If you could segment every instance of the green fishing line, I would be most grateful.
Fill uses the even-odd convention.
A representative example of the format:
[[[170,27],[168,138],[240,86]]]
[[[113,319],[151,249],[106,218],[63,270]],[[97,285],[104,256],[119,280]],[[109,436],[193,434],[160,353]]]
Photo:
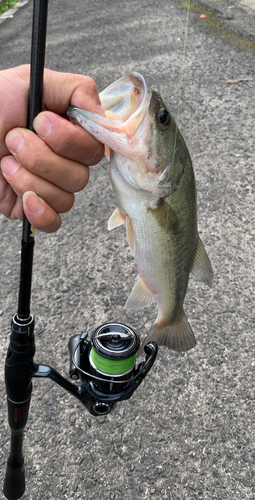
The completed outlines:
[[[135,363],[136,354],[129,358],[122,360],[114,360],[108,359],[100,355],[92,348],[90,355],[91,356],[91,360],[96,368],[101,372],[111,375],[120,375],[132,369]]]
[[[181,77],[180,82],[180,86],[178,102],[177,115],[176,125],[178,126],[178,122],[180,109],[181,96],[182,90],[182,84],[184,71],[185,59],[186,51],[186,47],[188,31],[189,18],[190,6],[190,0],[188,2],[187,10],[187,14],[185,32],[184,43],[182,60]],[[177,128],[176,126],[175,145],[176,147]],[[175,148],[174,146],[174,150],[175,152]]]
[[[176,126],[174,144],[174,149],[171,169],[173,173],[176,149],[176,145],[178,129],[178,124],[180,111],[180,107],[182,90],[182,85],[184,70],[185,60],[188,31],[189,20],[190,6],[190,0],[188,0],[187,11],[186,23],[184,41],[182,60],[181,72],[180,85],[178,100],[177,113],[176,122]],[[171,196],[171,191],[170,189],[169,200],[170,202]],[[166,223],[167,224],[168,220]]]

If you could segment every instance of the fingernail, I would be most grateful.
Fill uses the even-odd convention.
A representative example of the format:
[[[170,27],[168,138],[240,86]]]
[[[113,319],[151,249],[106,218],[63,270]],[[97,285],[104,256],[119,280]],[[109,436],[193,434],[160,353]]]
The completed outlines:
[[[42,115],[39,114],[34,120],[33,125],[34,128],[37,133],[40,137],[44,139],[46,137],[51,133],[52,128],[52,124],[51,122],[46,116]]]
[[[24,139],[22,135],[16,132],[12,132],[8,133],[5,139],[5,142],[7,147],[13,154],[17,154],[20,150],[24,142]]]
[[[2,158],[1,163],[1,168],[4,175],[4,176],[9,177],[10,177],[16,172],[20,165],[16,160],[16,159],[11,156],[7,156],[7,157]]]
[[[43,200],[37,196],[34,192],[29,191],[23,194],[23,202],[29,210],[31,212],[36,215],[38,215],[42,213],[44,209],[44,207]]]

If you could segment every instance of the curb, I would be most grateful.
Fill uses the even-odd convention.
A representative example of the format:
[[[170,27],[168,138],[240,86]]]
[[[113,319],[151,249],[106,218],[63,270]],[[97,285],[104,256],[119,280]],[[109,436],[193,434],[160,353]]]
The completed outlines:
[[[26,5],[29,1],[30,0],[18,0],[16,4],[1,15],[0,16],[0,24],[1,24],[8,19],[13,17],[16,12],[22,7]]]
[[[254,15],[255,13],[255,0],[241,0],[241,5],[240,3],[241,7],[242,7],[248,11],[252,11]]]

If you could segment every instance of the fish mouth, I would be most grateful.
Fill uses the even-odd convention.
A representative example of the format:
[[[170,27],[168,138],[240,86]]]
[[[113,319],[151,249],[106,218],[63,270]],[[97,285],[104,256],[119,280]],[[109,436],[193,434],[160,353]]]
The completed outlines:
[[[132,147],[132,156],[138,149],[138,139],[136,135],[149,108],[151,92],[148,88],[143,76],[138,73],[134,72],[121,78],[113,83],[99,94],[101,104],[106,116],[104,117],[70,105],[66,113],[72,122],[78,122],[82,127],[99,141],[106,145],[115,151],[130,157]]]
[[[102,106],[107,116],[107,111],[116,115],[121,120],[124,122],[128,122],[130,135],[134,135],[135,131],[134,122],[136,120],[139,126],[143,116],[143,112],[148,104],[147,99],[148,89],[144,77],[138,73],[134,72],[121,78],[109,86],[99,94]]]

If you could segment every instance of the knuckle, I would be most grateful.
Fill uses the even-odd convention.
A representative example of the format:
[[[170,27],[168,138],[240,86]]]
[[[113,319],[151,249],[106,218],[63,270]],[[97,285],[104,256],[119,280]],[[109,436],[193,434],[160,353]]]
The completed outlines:
[[[4,200],[7,194],[8,190],[8,186],[9,186],[5,179],[4,180],[1,174],[0,179],[0,203]]]
[[[80,169],[78,170],[76,178],[72,179],[72,184],[70,185],[70,189],[68,189],[68,191],[73,192],[78,192],[83,190],[86,186],[88,182],[89,178],[89,170],[87,167],[83,166],[82,168],[82,172]]]
[[[104,145],[99,143],[98,142],[98,146],[94,148],[91,152],[90,156],[87,158],[87,162],[89,166],[92,166],[98,164],[101,160],[104,154]]]
[[[85,180],[85,178],[82,180],[80,180],[76,187],[75,192],[79,192],[83,190],[86,186],[88,182],[88,178],[87,176]]]
[[[19,197],[20,196],[22,198],[24,193],[28,191],[34,190],[34,187],[32,182],[31,181],[31,177],[24,176],[22,180],[22,177],[18,183],[17,181],[17,186],[15,189]]]
[[[15,204],[16,196],[11,187],[5,180],[1,179],[0,186],[0,212],[5,216],[8,218],[12,218],[12,211]]]
[[[81,75],[81,84],[87,89],[91,89],[89,90],[97,92],[97,86],[94,80],[90,77],[85,75]]]
[[[43,141],[34,133],[29,130],[22,130],[22,134],[24,139],[24,145],[17,154],[18,160],[24,169],[28,171],[33,172],[44,170],[45,156],[46,151],[45,150],[45,145]]]
[[[80,75],[80,78],[77,82],[76,88],[74,90],[70,99],[70,103],[82,108],[89,109],[93,103],[100,103],[98,91],[95,81],[91,77],[85,76]],[[86,106],[89,105],[89,108]]]
[[[0,211],[3,215],[9,219],[17,219],[17,218],[21,219],[22,209],[22,205],[20,199],[18,199],[14,192],[10,189],[8,189],[3,197],[1,195],[0,202]]]
[[[64,191],[63,190],[62,194],[59,199],[58,206],[56,211],[60,213],[65,213],[69,211],[73,206],[74,202],[74,194]]]
[[[26,156],[26,164],[23,160],[22,162],[22,166],[26,169],[30,171],[29,172],[33,173],[40,172],[44,170],[43,166],[43,162],[42,155],[37,151],[33,151],[33,154]]]

